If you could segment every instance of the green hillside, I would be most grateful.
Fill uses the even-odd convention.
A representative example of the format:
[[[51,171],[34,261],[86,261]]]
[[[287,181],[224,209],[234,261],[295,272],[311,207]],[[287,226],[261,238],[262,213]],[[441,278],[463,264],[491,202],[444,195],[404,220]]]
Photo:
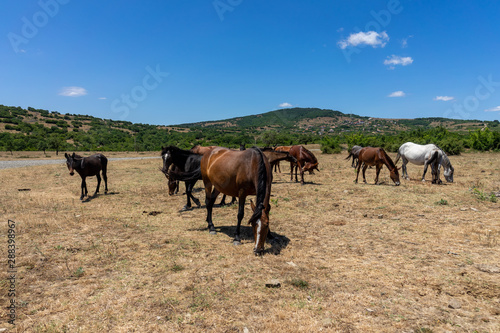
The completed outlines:
[[[467,148],[482,150],[500,149],[497,143],[500,129],[498,121],[459,120],[443,118],[387,119],[364,117],[332,110],[313,108],[295,108],[283,109],[260,114],[221,120],[166,126],[160,126],[97,118],[86,115],[67,114],[29,107],[25,109],[18,107],[0,105],[0,150],[7,151],[18,150],[30,150],[133,151],[155,151],[166,145],[176,145],[187,149],[195,144],[227,146],[237,148],[240,144],[253,145],[283,145],[328,142],[338,148],[340,143],[381,146],[393,151],[403,140],[423,143],[430,142],[439,142],[457,152]]]

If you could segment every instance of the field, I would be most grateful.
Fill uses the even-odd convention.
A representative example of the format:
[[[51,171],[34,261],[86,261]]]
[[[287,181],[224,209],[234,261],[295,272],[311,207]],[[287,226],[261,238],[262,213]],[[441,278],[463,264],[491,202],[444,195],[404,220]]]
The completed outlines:
[[[412,180],[403,180],[400,187],[393,186],[385,166],[381,174],[382,185],[374,186],[375,169],[367,169],[368,184],[354,184],[355,174],[344,155],[324,155],[316,152],[321,172],[306,176],[306,185],[290,182],[289,167],[282,163],[282,173],[276,173],[274,178],[270,226],[277,239],[266,245],[267,253],[260,257],[254,256],[252,231],[247,222],[251,212],[248,202],[242,227],[242,246],[232,245],[238,206],[214,208],[214,219],[218,235],[210,235],[206,229],[205,208],[179,212],[185,201],[184,195],[168,196],[165,177],[158,169],[161,159],[113,161],[108,165],[109,195],[101,194],[86,202],[80,202],[80,177],[70,177],[64,164],[0,170],[0,263],[1,267],[0,326],[10,332],[426,332],[500,332],[500,237],[499,204],[491,193],[500,190],[499,153],[468,153],[450,158],[455,170],[455,183],[439,185],[419,182],[422,166],[409,165],[408,170]],[[7,231],[7,219],[16,221],[16,326],[8,324]],[[94,176],[87,181],[90,194],[95,190],[96,181]],[[200,181],[194,195],[201,199],[204,195]]]

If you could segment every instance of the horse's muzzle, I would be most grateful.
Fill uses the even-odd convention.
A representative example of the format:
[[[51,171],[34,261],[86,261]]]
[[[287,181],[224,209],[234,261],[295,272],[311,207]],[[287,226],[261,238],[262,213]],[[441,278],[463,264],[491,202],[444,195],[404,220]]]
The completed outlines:
[[[69,173],[71,177],[72,176],[74,175],[74,174],[73,170],[72,172]]]
[[[260,256],[263,255],[264,251],[264,249],[258,249],[254,248],[254,253],[256,256]]]
[[[400,184],[400,182],[395,182],[395,186],[399,186]]]

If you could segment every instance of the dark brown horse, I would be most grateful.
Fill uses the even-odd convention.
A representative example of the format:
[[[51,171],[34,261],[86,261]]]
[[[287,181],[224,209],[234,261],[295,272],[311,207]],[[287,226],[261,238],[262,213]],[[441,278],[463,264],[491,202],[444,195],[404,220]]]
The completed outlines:
[[[168,176],[170,171],[176,172],[180,171],[173,163],[170,167],[170,170],[166,170],[166,172],[163,168],[159,168],[159,170],[163,172],[166,177],[168,181],[167,183],[169,191],[169,195],[172,196],[178,193],[179,189],[179,186],[180,182],[172,177]]]
[[[207,221],[210,232],[215,234],[215,229],[212,220],[212,208],[219,193],[238,197],[239,203],[236,232],[234,240],[235,244],[240,244],[240,227],[244,214],[244,206],[247,195],[256,195],[256,205],[251,202],[253,213],[249,221],[253,228],[255,241],[254,254],[262,254],[269,229],[269,219],[272,172],[269,162],[262,152],[257,148],[253,148],[242,151],[235,151],[225,148],[215,148],[204,155],[201,161],[201,174],[205,187],[207,207]]]
[[[289,154],[294,157],[297,161],[296,163],[290,162],[291,170],[291,180],[293,180],[293,172],[295,166],[295,181],[298,182],[297,173],[300,169],[301,180],[301,184],[304,185],[304,172],[308,171],[311,174],[313,174],[315,169],[319,171],[318,166],[319,163],[313,153],[308,150],[304,147],[300,145],[293,145],[289,151]]]
[[[355,183],[357,183],[361,166],[363,166],[363,180],[366,184],[365,172],[368,166],[376,166],[376,173],[375,184],[379,183],[378,182],[380,170],[382,169],[383,165],[386,165],[390,172],[390,178],[392,179],[396,186],[400,186],[400,181],[398,169],[392,160],[382,148],[366,147],[359,150],[357,173]]]
[[[107,164],[108,160],[105,156],[101,154],[97,154],[87,157],[83,157],[78,155],[74,153],[71,155],[65,153],[66,161],[67,166],[71,176],[73,176],[75,171],[80,175],[82,179],[81,186],[81,195],[80,200],[83,200],[84,196],[88,196],[88,192],[86,184],[86,177],[91,176],[96,176],[97,180],[97,185],[96,190],[93,196],[96,196],[99,191],[101,180],[100,172],[102,171],[102,177],[105,183],[105,193],[109,192],[108,191],[107,184]]]

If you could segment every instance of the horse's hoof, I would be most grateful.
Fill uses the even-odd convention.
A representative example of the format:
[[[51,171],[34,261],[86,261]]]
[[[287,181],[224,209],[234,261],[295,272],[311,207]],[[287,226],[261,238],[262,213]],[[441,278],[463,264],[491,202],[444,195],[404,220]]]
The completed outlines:
[[[210,229],[209,234],[214,235],[218,234],[217,233],[215,230],[211,230]]]
[[[182,212],[192,210],[192,208],[187,206],[185,206],[179,211]]]
[[[233,240],[233,245],[242,245],[240,241],[235,240],[234,242]]]

